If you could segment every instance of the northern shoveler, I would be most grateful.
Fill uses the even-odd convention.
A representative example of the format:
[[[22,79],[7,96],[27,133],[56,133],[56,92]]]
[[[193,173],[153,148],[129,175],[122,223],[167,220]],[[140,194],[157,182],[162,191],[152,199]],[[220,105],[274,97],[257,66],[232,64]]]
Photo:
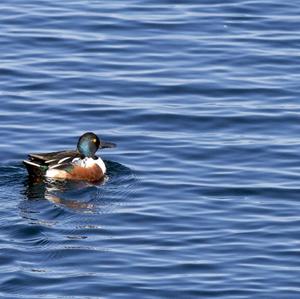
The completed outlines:
[[[101,141],[96,134],[89,132],[82,135],[79,139],[77,145],[77,150],[71,150],[46,153],[35,153],[27,155],[29,159],[23,161],[30,176],[37,177],[45,177],[57,179],[79,180],[92,181],[98,181],[106,174],[106,167],[102,159],[94,154],[100,148],[112,148],[116,146],[114,143]]]

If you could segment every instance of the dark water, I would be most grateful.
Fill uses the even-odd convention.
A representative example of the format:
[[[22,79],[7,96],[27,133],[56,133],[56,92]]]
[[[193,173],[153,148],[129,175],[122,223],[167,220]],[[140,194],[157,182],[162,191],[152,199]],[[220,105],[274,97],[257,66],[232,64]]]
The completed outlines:
[[[0,224],[0,298],[70,298],[74,299],[105,298],[300,298],[300,63],[300,1],[217,1],[141,1],[91,1],[2,0],[0,6],[0,134],[1,138],[0,151]],[[108,166],[108,177],[102,184],[42,182],[36,183],[29,181],[21,162],[28,152],[61,150],[75,147],[79,135],[86,131],[94,131],[102,137],[118,144],[117,149],[101,153]]]

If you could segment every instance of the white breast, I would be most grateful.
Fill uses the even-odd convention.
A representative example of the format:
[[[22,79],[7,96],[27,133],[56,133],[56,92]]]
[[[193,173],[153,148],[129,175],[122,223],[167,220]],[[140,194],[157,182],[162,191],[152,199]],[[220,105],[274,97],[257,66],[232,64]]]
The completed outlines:
[[[91,167],[96,163],[101,169],[104,175],[106,172],[106,168],[105,164],[101,158],[99,157],[95,160],[92,158],[88,158],[82,159],[76,158],[71,162],[76,164],[77,163],[82,167]]]
[[[96,163],[101,169],[104,175],[106,172],[106,168],[105,164],[101,158],[99,157],[95,160],[92,158],[87,158],[86,164],[87,166],[85,167],[89,167],[95,164],[93,163]]]

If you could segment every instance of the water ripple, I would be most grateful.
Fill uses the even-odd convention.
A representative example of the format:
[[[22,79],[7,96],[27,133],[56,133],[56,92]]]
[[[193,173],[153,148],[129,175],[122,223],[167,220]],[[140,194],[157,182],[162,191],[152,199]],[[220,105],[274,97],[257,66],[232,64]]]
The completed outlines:
[[[188,1],[153,0],[115,1],[32,1],[18,0],[13,4],[5,0],[0,3],[1,29],[0,132],[1,136],[0,193],[0,239],[1,253],[0,298],[71,298],[79,299],[102,298],[290,298],[299,298],[299,224],[299,115],[299,2],[280,3],[272,0]],[[103,138],[117,143],[118,147],[112,151],[100,151],[108,166],[108,177],[100,184],[93,184],[49,181],[31,182],[20,162],[29,152],[58,150],[75,147],[78,136],[86,131],[94,131]]]

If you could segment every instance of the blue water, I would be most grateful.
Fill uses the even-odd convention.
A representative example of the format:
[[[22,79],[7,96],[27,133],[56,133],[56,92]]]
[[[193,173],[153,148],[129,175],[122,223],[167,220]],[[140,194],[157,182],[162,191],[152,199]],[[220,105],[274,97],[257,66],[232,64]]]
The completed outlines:
[[[263,298],[300,298],[300,63],[300,1],[250,0],[209,1],[99,0],[44,1],[38,0],[2,0],[0,4],[0,158],[0,298],[48,299],[129,298],[218,298],[222,299]],[[50,151],[75,148],[79,135],[92,130],[105,140],[117,143],[118,148],[100,152],[108,167],[108,177],[100,184],[57,182],[34,182],[29,180],[21,161],[30,152]]]

